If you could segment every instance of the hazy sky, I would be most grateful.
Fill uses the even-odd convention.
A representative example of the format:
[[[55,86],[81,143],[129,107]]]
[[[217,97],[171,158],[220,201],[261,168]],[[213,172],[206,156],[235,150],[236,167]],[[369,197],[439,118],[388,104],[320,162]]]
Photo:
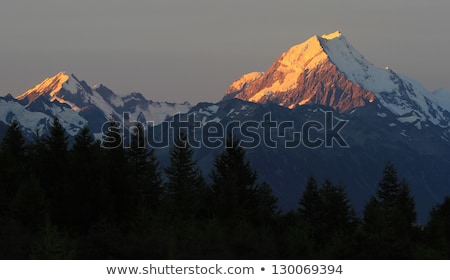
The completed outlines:
[[[362,52],[368,60],[381,67],[388,66],[398,72],[416,79],[429,90],[444,87],[450,89],[450,0],[374,0],[370,1],[346,0],[316,0],[312,1],[290,0],[127,0],[3,0],[0,6],[0,95],[11,93],[16,96],[40,81],[61,71],[73,73],[91,85],[102,83],[121,94],[137,91],[154,100],[181,101],[217,101],[221,99],[230,83],[245,73],[252,71],[265,71],[280,54],[291,46],[304,41],[314,34],[330,33],[339,29],[355,48]]]

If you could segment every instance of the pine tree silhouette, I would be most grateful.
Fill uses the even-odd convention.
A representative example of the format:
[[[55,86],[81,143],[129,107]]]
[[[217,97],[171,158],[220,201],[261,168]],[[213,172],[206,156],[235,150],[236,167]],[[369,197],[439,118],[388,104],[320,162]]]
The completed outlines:
[[[51,123],[48,136],[44,137],[45,153],[41,157],[41,164],[43,165],[41,186],[43,187],[46,192],[46,196],[49,200],[50,208],[50,217],[55,224],[61,226],[66,226],[68,223],[67,216],[71,210],[70,208],[71,194],[68,184],[67,176],[69,168],[68,153],[68,137],[65,130],[59,121],[58,117],[54,117]]]
[[[225,147],[223,152],[216,157],[214,164],[214,168],[211,173],[212,183],[211,187],[213,198],[213,206],[217,217],[229,224],[235,223],[241,220],[247,220],[259,223],[269,220],[275,213],[277,208],[276,205],[277,200],[272,194],[270,186],[266,183],[256,184],[257,180],[257,173],[246,159],[246,154],[244,149],[239,146],[238,140],[228,137]]]
[[[88,127],[85,125],[75,137],[75,141],[70,152],[70,168],[69,181],[71,194],[71,198],[70,202],[72,210],[70,213],[74,229],[82,233],[87,231],[91,225],[100,220],[102,210],[106,205],[104,198],[106,191],[101,175],[102,155],[100,149],[100,142],[95,140]]]
[[[25,140],[22,134],[19,124],[15,119],[8,128],[0,144],[0,214],[5,212],[11,200],[15,195],[26,170],[25,159]]]
[[[372,197],[366,206],[364,212],[364,229],[366,237],[369,242],[368,247],[372,248],[372,252],[369,252],[370,257],[381,258],[411,258],[412,256],[414,234],[415,230],[416,214],[414,201],[410,193],[408,184],[405,180],[399,181],[396,169],[392,163],[388,162],[383,171],[383,176],[378,185],[378,189],[376,195]]]
[[[161,173],[159,169],[159,163],[154,154],[154,150],[148,150],[145,135],[145,131],[142,124],[138,123],[131,136],[131,143],[128,152],[128,157],[132,166],[132,180],[136,187],[138,197],[139,205],[142,210],[155,210],[159,207],[162,191],[162,182]]]
[[[186,134],[182,133],[180,135],[176,136],[174,145],[170,151],[170,165],[164,170],[167,177],[167,181],[164,185],[166,198],[170,208],[174,209],[180,216],[191,217],[198,213],[199,205],[199,194],[204,188],[205,183],[200,170],[197,165],[197,163],[193,158],[193,151],[188,142]]]

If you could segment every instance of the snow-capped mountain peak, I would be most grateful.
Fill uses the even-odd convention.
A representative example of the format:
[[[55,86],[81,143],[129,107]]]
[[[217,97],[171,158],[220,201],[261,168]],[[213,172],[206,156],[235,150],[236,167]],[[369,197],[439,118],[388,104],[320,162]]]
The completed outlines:
[[[67,98],[67,94],[77,94],[79,90],[84,88],[74,74],[67,74],[64,72],[60,72],[52,77],[46,79],[32,88],[28,90],[24,93],[16,97],[17,100],[26,101],[26,105],[33,103],[37,99],[42,96],[46,96],[51,102],[56,101],[69,105],[73,110],[77,111],[81,108],[69,100],[73,98]]]
[[[366,59],[357,49],[356,50],[338,30],[337,32],[322,36],[320,39],[322,47],[327,54],[330,60],[337,66],[338,70],[345,74],[350,81],[361,85],[368,90],[375,93],[392,91],[396,88],[395,84],[391,79],[391,77],[394,72],[387,67],[383,68],[379,68]]]
[[[46,79],[15,98],[11,96],[0,97],[0,122],[8,124],[14,119],[18,120],[26,129],[28,134],[32,134],[37,129],[44,133],[54,116],[58,117],[65,128],[70,135],[76,135],[81,127],[87,124],[98,136],[104,123],[112,118],[122,122],[125,115],[129,116],[131,121],[151,122],[157,125],[173,114],[187,112],[192,106],[188,103],[181,104],[162,102],[156,102],[146,99],[141,93],[132,93],[126,96],[117,95],[113,91],[102,84],[91,88],[85,81],[79,79],[73,74],[60,73]]]
[[[389,68],[379,68],[367,60],[359,51],[354,48],[340,31],[320,36],[313,36],[304,42],[294,46],[282,54],[265,73],[245,75],[231,84],[227,92],[228,98],[232,97],[252,102],[263,103],[271,102],[290,108],[307,104],[317,104],[329,106],[344,113],[363,106],[376,100],[383,106],[399,117],[414,111],[422,120],[426,120],[438,125],[447,127],[449,122],[450,102],[445,100],[447,94],[432,94],[422,87],[418,82],[397,73]]]
[[[32,92],[45,93],[52,93],[56,92],[62,88],[62,85],[68,81],[69,77],[65,72],[59,72],[59,73],[52,77],[47,78],[42,82],[38,84],[34,87],[27,91],[16,99],[21,99],[25,96]]]

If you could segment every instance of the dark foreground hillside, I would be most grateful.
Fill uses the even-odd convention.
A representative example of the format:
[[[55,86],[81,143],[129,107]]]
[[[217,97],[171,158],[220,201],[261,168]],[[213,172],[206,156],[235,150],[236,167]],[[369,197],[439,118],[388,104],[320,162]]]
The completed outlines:
[[[376,169],[379,180],[376,193],[367,203],[361,216],[356,215],[344,186],[330,181],[318,182],[311,176],[306,186],[294,186],[306,189],[298,199],[298,209],[287,213],[280,212],[270,186],[258,180],[258,175],[246,160],[246,151],[238,145],[238,141],[229,139],[229,145],[215,158],[214,166],[209,174],[203,174],[193,159],[193,150],[186,144],[186,138],[182,133],[170,151],[170,163],[166,167],[160,166],[154,152],[138,145],[143,141],[142,127],[136,130],[129,149],[123,149],[116,122],[111,122],[107,141],[102,145],[91,136],[87,128],[83,129],[76,138],[74,144],[69,146],[65,131],[55,117],[48,136],[35,138],[31,145],[26,145],[17,123],[13,123],[8,129],[0,145],[0,258],[5,259],[442,259],[450,259],[450,198],[443,199],[442,203],[434,207],[426,224],[417,225],[414,199],[410,193],[408,183],[390,162]]]

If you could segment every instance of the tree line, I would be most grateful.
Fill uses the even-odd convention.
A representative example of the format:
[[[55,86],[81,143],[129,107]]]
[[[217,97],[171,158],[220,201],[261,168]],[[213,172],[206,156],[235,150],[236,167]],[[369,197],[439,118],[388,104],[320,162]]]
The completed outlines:
[[[154,151],[146,147],[144,128],[138,125],[132,133],[129,148],[123,148],[119,122],[111,121],[102,144],[93,137],[88,127],[84,127],[70,145],[68,137],[58,118],[53,118],[48,135],[36,135],[31,143],[26,143],[18,122],[12,122],[0,144],[0,258],[5,259],[446,259],[450,258],[450,197],[446,198],[432,209],[428,223],[424,226],[416,223],[415,205],[407,181],[400,179],[392,163],[386,163],[376,192],[367,203],[361,217],[356,214],[347,196],[344,186],[326,180],[320,184],[313,176],[308,179],[304,192],[299,198],[298,209],[285,213],[278,210],[277,201],[268,183],[258,181],[258,175],[247,160],[245,151],[236,139],[228,138],[226,147],[216,156],[208,184],[194,159],[194,150],[190,147],[184,134],[178,134],[170,151],[170,164],[166,167],[161,167]]]

